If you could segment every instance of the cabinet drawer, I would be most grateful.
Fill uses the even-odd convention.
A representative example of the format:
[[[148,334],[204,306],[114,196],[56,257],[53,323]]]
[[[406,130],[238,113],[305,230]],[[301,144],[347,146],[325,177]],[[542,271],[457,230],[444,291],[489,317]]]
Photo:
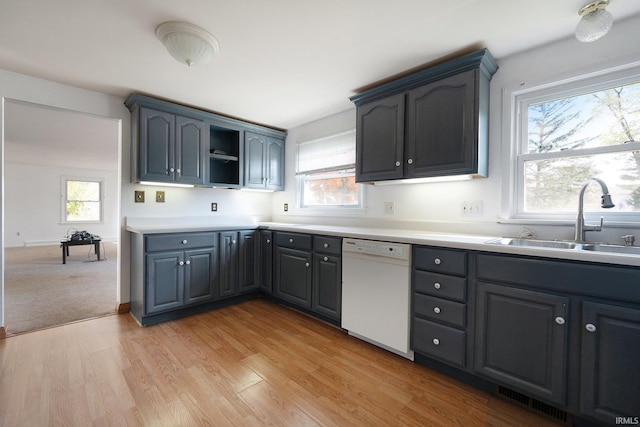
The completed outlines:
[[[466,290],[467,279],[465,278],[440,274],[416,270],[414,273],[414,291],[443,298],[455,300],[462,302],[466,302]]]
[[[432,356],[456,365],[461,366],[465,366],[465,332],[461,330],[457,329],[414,317],[413,324],[413,350],[417,352],[428,356]]]
[[[453,326],[464,328],[466,324],[466,305],[464,304],[415,293],[414,296],[414,314],[418,316],[430,319],[438,322],[447,323]]]
[[[293,233],[277,232],[276,236],[276,240],[277,246],[282,247],[301,250],[312,250],[312,236],[305,234]]]
[[[217,245],[217,233],[213,232],[204,232],[200,233],[173,233],[167,234],[149,235],[145,237],[146,241],[146,246],[145,250],[149,252],[171,250],[187,249],[203,247],[211,247]]]
[[[467,274],[467,254],[463,251],[449,250],[437,248],[419,247],[415,247],[414,266],[418,269],[442,273],[453,274],[464,276]]]
[[[342,238],[319,236],[313,236],[313,250],[320,253],[332,255],[340,255],[341,251]]]

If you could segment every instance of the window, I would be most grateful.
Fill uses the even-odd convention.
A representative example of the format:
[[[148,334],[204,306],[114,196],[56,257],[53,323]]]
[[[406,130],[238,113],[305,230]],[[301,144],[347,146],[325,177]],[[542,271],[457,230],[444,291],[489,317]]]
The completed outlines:
[[[298,206],[303,208],[314,207],[361,207],[361,193],[355,181],[355,130],[349,130],[298,144],[297,170],[298,186]]]
[[[606,183],[616,207],[606,210],[607,216],[629,219],[640,217],[640,79],[637,73],[628,73],[624,76],[602,76],[585,80],[577,80],[572,83],[521,92],[514,97],[517,116],[516,131],[515,191],[513,216],[522,218],[551,217],[566,218],[569,213],[575,215],[580,188],[592,177],[600,178]],[[600,211],[600,188],[596,184],[588,186],[585,198],[585,211]]]
[[[98,180],[84,179],[73,179],[63,178],[64,203],[63,213],[64,222],[98,222],[102,221],[102,181]]]

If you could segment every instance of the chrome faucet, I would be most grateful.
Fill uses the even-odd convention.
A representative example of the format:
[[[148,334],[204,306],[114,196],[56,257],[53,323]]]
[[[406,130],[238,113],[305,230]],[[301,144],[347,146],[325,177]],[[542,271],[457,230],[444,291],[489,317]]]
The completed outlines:
[[[600,179],[596,178],[592,178],[582,186],[579,196],[578,214],[576,219],[574,240],[580,242],[586,241],[586,237],[585,235],[586,231],[601,231],[603,226],[604,218],[600,217],[600,224],[590,225],[585,224],[584,211],[584,194],[587,187],[591,181],[597,182],[600,186],[602,190],[601,205],[602,208],[611,208],[615,206],[611,199],[607,185]]]

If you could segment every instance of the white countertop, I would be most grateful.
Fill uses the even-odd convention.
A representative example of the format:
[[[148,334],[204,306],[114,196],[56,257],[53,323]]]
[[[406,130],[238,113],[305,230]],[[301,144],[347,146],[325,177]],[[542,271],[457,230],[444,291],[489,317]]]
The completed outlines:
[[[485,243],[490,240],[506,236],[491,236],[430,232],[415,230],[375,228],[366,228],[324,225],[294,224],[267,222],[253,222],[237,223],[229,222],[212,224],[183,222],[185,223],[152,221],[129,224],[124,228],[130,232],[142,234],[155,234],[160,233],[255,229],[259,228],[280,231],[296,232],[365,239],[463,249],[508,254],[513,254],[571,260],[633,266],[640,266],[640,256],[615,253],[608,253],[579,250],[538,247],[509,246]]]

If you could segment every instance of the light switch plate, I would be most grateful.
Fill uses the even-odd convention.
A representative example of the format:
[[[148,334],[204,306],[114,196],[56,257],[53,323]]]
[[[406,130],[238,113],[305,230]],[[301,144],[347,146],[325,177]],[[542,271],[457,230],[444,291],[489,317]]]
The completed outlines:
[[[145,201],[145,192],[140,190],[135,190],[135,202],[138,203],[144,203]]]
[[[156,202],[160,203],[164,203],[165,201],[165,192],[163,191],[156,191]]]

